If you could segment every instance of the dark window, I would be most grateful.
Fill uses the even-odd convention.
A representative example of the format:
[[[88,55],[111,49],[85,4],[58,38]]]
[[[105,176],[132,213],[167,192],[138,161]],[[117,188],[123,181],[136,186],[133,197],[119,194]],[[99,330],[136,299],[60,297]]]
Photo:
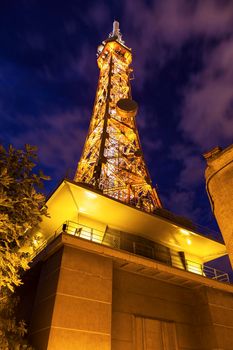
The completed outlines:
[[[165,263],[171,265],[171,260],[170,249],[160,244],[140,236],[134,235],[108,228],[103,239],[103,244],[116,248],[120,249],[139,255]]]
[[[163,262],[167,264],[171,265],[171,260],[170,249],[167,247],[157,243],[154,243],[154,247],[155,257],[154,255],[155,260],[157,260],[161,262]]]

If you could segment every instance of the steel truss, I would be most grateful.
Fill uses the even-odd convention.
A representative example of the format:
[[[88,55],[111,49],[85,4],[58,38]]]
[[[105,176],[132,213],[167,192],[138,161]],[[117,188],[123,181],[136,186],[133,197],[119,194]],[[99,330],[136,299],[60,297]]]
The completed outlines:
[[[88,133],[84,147],[74,180],[77,182],[85,183],[96,189],[101,190],[104,194],[148,212],[153,212],[155,208],[161,207],[161,203],[156,191],[152,187],[152,183],[144,159],[134,116],[129,113],[121,114],[117,109],[117,102],[122,99],[128,99],[132,100],[130,84],[132,54],[130,49],[124,45],[122,41],[117,37],[112,37],[104,42],[99,51],[97,62],[100,69],[100,73],[92,116]]]

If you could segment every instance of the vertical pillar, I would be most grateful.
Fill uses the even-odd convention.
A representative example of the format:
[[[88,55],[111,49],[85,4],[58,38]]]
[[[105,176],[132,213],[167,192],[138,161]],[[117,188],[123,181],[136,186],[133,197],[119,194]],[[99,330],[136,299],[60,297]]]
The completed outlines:
[[[45,262],[41,263],[41,268],[40,275],[38,283],[36,295],[31,315],[31,319],[29,333],[30,340],[34,348],[38,350],[44,350],[48,349],[48,343],[50,335],[51,329],[51,325],[53,316],[53,312],[56,298],[56,292],[58,284],[59,277],[59,273],[61,264],[63,252],[63,248],[62,248],[49,257]]]
[[[112,261],[100,255],[81,250],[77,247],[73,247],[65,245],[62,251],[62,255],[59,263],[54,264],[54,259],[49,258],[42,269],[41,276],[45,275],[47,277],[41,279],[37,297],[36,306],[33,313],[33,322],[31,332],[33,344],[37,350],[70,350],[77,349],[94,350],[111,350],[111,329],[112,307]]]

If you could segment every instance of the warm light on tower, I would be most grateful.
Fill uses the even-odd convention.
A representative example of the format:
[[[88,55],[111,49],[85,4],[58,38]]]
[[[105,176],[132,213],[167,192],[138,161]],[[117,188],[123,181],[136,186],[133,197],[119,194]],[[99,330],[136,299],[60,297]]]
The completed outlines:
[[[113,30],[108,39],[103,42],[98,48],[97,53],[97,61],[100,73],[93,112],[87,137],[83,151],[74,180],[78,182],[85,183],[109,196],[146,211],[152,212],[156,207],[161,207],[161,203],[156,192],[152,187],[151,179],[144,160],[135,120],[138,107],[136,102],[132,100],[130,82],[132,70],[130,66],[132,59],[131,49],[126,46],[122,40],[118,22],[114,20]]]

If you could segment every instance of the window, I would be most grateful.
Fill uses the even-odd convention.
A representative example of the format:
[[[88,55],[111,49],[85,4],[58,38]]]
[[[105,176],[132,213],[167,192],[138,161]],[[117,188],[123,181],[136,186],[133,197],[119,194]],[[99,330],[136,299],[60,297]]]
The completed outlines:
[[[154,248],[155,260],[157,260],[166,264],[171,265],[171,258],[170,249],[167,247],[155,242],[154,244]]]

